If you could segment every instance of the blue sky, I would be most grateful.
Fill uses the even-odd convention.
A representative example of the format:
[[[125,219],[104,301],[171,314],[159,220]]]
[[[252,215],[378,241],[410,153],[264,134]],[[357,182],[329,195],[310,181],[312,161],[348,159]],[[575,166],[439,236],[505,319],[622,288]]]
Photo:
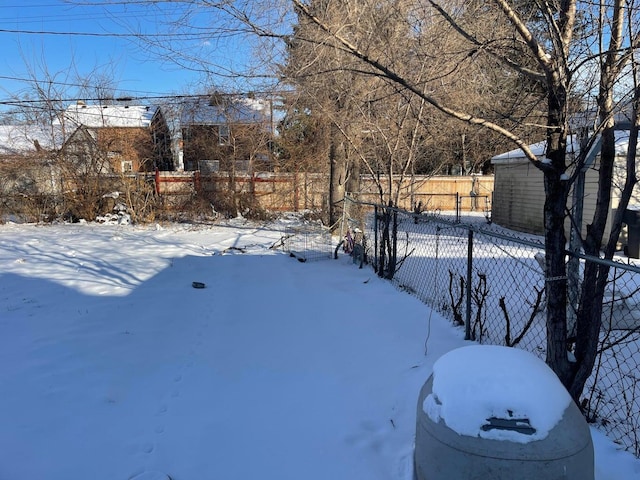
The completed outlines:
[[[68,3],[63,0],[32,0],[28,2],[17,0],[0,0],[0,41],[3,46],[0,64],[0,103],[29,90],[32,84],[27,80],[33,76],[38,78],[53,77],[61,86],[77,83],[78,78],[98,83],[102,77],[116,86],[118,95],[149,96],[200,91],[227,83],[227,90],[232,82],[222,76],[207,80],[206,75],[177,65],[145,50],[142,43],[130,34],[134,31],[142,31],[166,46],[180,40],[175,46],[180,52],[206,58],[214,64],[213,70],[223,72],[227,68],[235,69],[248,58],[249,49],[241,39],[234,37],[223,40],[200,35],[191,38],[185,34],[157,37],[153,36],[167,31],[166,20],[181,15],[181,3],[167,2],[125,5],[123,1],[107,5],[103,2],[90,1],[85,5]],[[188,18],[189,25],[207,26],[212,25],[210,32],[222,23],[211,10],[202,10]]]

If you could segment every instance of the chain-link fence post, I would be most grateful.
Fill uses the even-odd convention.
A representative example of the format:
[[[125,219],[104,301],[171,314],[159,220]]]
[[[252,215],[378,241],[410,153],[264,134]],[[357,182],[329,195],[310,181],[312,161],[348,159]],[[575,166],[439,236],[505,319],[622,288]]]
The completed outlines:
[[[374,270],[377,274],[379,268],[378,259],[378,224],[379,226],[378,217],[379,219],[378,206],[375,204],[374,209],[373,229],[374,231]]]
[[[467,263],[466,307],[465,328],[465,340],[471,340],[471,309],[472,287],[473,252],[473,231],[470,227],[468,230],[468,240]]]

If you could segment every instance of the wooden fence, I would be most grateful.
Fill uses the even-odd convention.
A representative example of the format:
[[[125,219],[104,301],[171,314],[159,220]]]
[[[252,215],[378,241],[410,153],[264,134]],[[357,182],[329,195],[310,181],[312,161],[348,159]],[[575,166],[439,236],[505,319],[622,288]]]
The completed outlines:
[[[248,195],[257,201],[264,209],[272,211],[295,211],[320,209],[327,205],[328,199],[328,178],[327,174],[311,173],[278,173],[232,174],[225,172],[206,174],[196,172],[156,172],[154,177],[156,193],[165,199],[167,204],[179,205],[197,194],[213,196],[220,194]],[[420,202],[423,210],[459,210],[465,211],[489,209],[493,189],[493,176],[418,176],[411,179],[405,176],[400,192],[398,207],[411,210]],[[355,193],[359,200],[380,203],[375,180],[369,176],[362,176],[360,191]],[[394,188],[400,180],[394,177]]]

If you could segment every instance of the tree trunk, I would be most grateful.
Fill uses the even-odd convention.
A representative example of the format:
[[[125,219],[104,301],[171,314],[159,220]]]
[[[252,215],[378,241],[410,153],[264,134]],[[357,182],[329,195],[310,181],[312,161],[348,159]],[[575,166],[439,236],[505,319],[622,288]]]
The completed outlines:
[[[330,175],[329,198],[329,224],[333,229],[341,219],[343,211],[343,203],[345,192],[346,177],[347,171],[344,143],[338,128],[332,123],[329,153]]]
[[[545,241],[547,308],[547,362],[566,387],[569,383],[571,378],[571,368],[568,360],[567,343],[567,277],[565,259],[565,234],[564,227],[565,211],[569,190],[569,183],[563,176],[566,166],[566,125],[567,97],[564,83],[558,74],[548,80],[552,85],[549,92],[548,109],[547,158],[550,162],[549,167],[544,168],[545,203],[544,207]]]
[[[569,392],[576,402],[579,402],[579,398],[590,375],[594,366],[597,354],[601,324],[603,295],[606,287],[609,267],[591,262],[586,262],[581,294],[581,300],[577,315],[575,356],[576,360],[576,368],[570,382],[565,384]]]
[[[592,222],[588,227],[584,247],[585,253],[592,256],[599,256],[610,211],[613,183],[613,172],[615,161],[615,127],[612,113],[614,108],[613,87],[616,78],[614,56],[608,55],[607,61],[603,63],[598,98],[601,121],[605,127],[602,133],[597,197],[596,206]],[[573,398],[578,401],[595,364],[601,329],[604,293],[607,283],[609,271],[608,266],[588,262],[585,266],[581,295],[581,301],[577,316],[576,343],[575,348],[576,370],[571,383],[566,385]],[[611,259],[613,255],[613,248],[607,257]],[[617,44],[613,38],[613,45]]]

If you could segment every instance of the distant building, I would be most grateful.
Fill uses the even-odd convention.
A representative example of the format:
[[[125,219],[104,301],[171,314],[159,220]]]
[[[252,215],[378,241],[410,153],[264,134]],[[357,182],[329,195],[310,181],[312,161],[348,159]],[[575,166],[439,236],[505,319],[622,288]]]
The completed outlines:
[[[0,158],[6,159],[15,156],[31,155],[37,153],[50,152],[60,147],[62,140],[62,132],[59,126],[17,125],[0,125]]]
[[[153,145],[150,128],[151,121],[155,108],[146,106],[100,105],[87,105],[80,102],[68,107],[64,113],[64,126],[67,133],[71,132],[66,139],[63,149],[66,156],[78,166],[82,164],[89,166],[97,173],[127,173],[151,171],[154,165],[153,152]]]
[[[0,125],[0,195],[16,194],[27,195],[49,194],[55,192],[58,186],[58,173],[55,167],[55,157],[62,141],[61,129],[56,126],[14,125]]]
[[[199,171],[206,173],[221,171],[249,172],[259,170],[263,171],[272,169],[269,150],[272,129],[269,103],[258,100],[216,94],[209,96],[200,96],[180,98],[164,105],[159,106],[152,119],[152,131],[157,169],[164,171]]]

